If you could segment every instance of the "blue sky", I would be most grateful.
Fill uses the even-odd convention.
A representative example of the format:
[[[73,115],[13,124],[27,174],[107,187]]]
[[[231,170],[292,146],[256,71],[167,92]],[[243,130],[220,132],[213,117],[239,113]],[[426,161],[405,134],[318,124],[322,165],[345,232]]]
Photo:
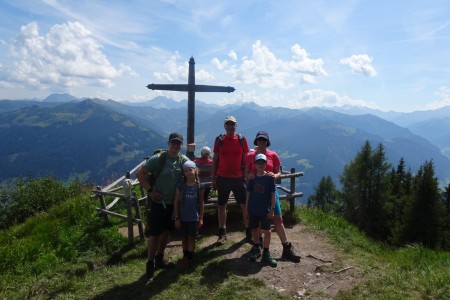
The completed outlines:
[[[450,104],[450,2],[446,0],[340,1],[283,1],[229,0],[219,1],[175,0],[109,1],[0,0],[0,99],[44,98],[51,93],[69,93],[77,97],[96,97],[121,101],[146,101],[162,95],[178,100],[187,99],[187,93],[152,91],[145,88],[148,83],[187,83],[188,61],[192,55],[196,63],[196,84],[233,86],[237,89],[234,93],[197,93],[196,99],[209,103],[219,104],[253,102],[264,105],[298,108],[317,106],[327,107],[348,105],[365,106],[382,110],[407,111],[439,108]]]

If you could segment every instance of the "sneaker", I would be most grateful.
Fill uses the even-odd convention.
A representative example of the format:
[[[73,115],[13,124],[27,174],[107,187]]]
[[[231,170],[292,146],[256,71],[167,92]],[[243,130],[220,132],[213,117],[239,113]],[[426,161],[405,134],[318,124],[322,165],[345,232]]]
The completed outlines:
[[[221,245],[225,244],[226,240],[227,240],[227,236],[225,235],[219,235],[219,237],[217,241],[218,244]]]
[[[268,264],[272,267],[276,267],[277,265],[277,261],[273,258],[272,257],[269,251],[265,252],[264,252],[262,257],[262,261]]]
[[[155,268],[158,269],[167,269],[172,268],[176,265],[174,263],[170,262],[166,259],[165,259],[163,255],[157,255],[155,258]]]
[[[250,253],[249,261],[256,261],[256,259],[260,257],[261,253],[261,250],[259,246],[258,245],[254,245],[251,250]]]
[[[298,255],[297,255],[293,246],[290,242],[285,243],[287,244],[283,244],[283,250],[281,258],[292,261],[296,263],[300,262],[301,257]]]
[[[146,280],[149,281],[153,278],[154,274],[154,270],[155,266],[154,260],[148,260],[146,264]]]

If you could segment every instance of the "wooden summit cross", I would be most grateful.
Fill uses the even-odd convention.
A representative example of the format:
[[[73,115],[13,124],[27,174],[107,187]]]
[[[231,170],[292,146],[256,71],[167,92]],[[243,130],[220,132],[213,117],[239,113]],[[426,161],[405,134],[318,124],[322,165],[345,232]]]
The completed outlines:
[[[192,56],[189,61],[188,84],[150,84],[146,87],[152,90],[183,91],[188,92],[188,109],[187,132],[187,145],[186,154],[192,161],[194,158],[195,145],[194,138],[195,114],[195,92],[228,92],[226,93],[234,92],[234,87],[224,86],[200,85],[195,85],[195,62]]]

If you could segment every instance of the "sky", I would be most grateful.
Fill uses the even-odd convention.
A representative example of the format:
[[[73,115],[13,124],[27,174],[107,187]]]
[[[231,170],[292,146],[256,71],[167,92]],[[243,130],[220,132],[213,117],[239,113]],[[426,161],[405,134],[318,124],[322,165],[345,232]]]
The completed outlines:
[[[207,103],[224,104],[254,102],[259,105],[294,108],[346,106],[361,106],[387,111],[406,112],[441,108],[450,104],[450,0],[394,0],[390,1],[350,0],[307,1],[223,0],[130,0],[126,1],[110,0],[0,0],[0,99],[43,99],[52,93],[67,93],[80,98],[86,97],[136,102],[148,101],[158,96],[165,96],[179,101],[187,98],[187,92],[151,91],[146,86],[151,83],[187,84],[188,62],[191,57],[195,58],[196,84],[233,86],[236,90],[232,93],[196,93],[196,99]]]

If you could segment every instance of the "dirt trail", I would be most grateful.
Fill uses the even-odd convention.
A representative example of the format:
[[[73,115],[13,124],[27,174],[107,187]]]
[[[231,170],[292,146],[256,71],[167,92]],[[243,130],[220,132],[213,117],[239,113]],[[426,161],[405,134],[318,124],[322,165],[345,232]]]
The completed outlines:
[[[229,247],[225,255],[225,263],[236,275],[261,279],[270,287],[281,293],[289,295],[297,299],[332,299],[341,290],[349,290],[361,280],[361,269],[353,262],[339,254],[327,240],[327,238],[301,224],[297,224],[292,227],[286,228],[287,236],[295,247],[298,254],[302,257],[300,263],[295,263],[281,259],[282,247],[276,232],[272,232],[272,241],[270,249],[272,255],[278,262],[277,267],[273,268],[260,262],[248,262],[248,256],[251,246],[243,241],[244,235],[243,231],[236,231],[228,232],[228,239],[224,247]],[[169,243],[166,253],[168,255],[180,255],[180,241],[173,240]],[[211,236],[204,239],[198,250],[202,248],[213,246],[218,238],[210,231]]]

